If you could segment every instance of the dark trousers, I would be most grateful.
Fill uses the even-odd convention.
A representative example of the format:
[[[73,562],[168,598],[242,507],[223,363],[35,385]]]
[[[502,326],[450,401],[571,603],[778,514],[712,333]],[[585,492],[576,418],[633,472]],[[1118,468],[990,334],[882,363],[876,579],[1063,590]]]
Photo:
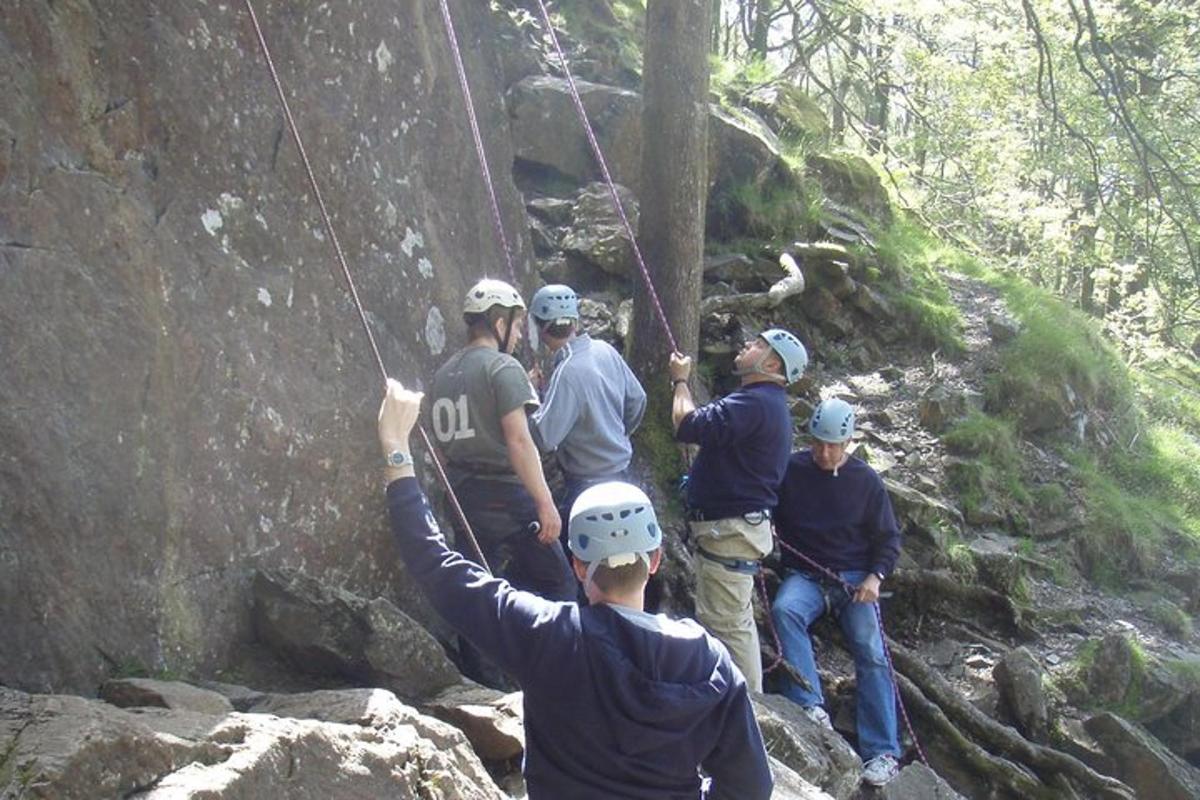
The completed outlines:
[[[455,481],[455,491],[476,539],[493,574],[506,580],[515,587],[555,601],[575,601],[578,584],[563,551],[557,544],[543,545],[537,538],[537,513],[532,499],[522,485],[478,478]],[[460,642],[460,654],[464,673],[477,681],[500,688],[508,688],[497,667],[485,658],[468,642]],[[447,508],[454,525],[459,549],[469,558],[475,557],[455,512]]]

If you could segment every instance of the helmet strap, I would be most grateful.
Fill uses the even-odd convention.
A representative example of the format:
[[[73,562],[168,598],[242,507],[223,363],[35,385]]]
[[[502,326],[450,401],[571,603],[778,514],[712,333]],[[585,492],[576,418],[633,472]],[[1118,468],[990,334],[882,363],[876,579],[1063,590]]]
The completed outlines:
[[[507,353],[509,344],[511,340],[512,334],[513,323],[517,311],[517,307],[509,307],[506,325],[506,329],[503,337],[499,342],[499,348],[501,352]]]
[[[772,355],[777,355],[772,347],[762,354],[755,362],[745,369],[734,369],[732,374],[738,377],[750,375],[761,375],[787,385],[787,379],[783,376],[776,372],[769,371],[763,368],[764,361]],[[779,361],[783,362],[781,356]]]

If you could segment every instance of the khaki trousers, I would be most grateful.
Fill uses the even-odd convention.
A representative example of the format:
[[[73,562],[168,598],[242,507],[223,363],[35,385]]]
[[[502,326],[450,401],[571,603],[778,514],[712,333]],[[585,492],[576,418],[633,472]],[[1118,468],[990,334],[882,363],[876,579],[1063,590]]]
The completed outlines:
[[[732,570],[697,553],[694,557],[694,568],[697,580],[695,602],[697,620],[727,647],[734,662],[742,672],[750,689],[756,692],[762,692],[762,667],[758,633],[753,614],[754,575]],[[689,526],[696,546],[708,553],[722,558],[757,561],[769,553],[773,546],[771,520],[757,513],[742,517],[690,522]]]

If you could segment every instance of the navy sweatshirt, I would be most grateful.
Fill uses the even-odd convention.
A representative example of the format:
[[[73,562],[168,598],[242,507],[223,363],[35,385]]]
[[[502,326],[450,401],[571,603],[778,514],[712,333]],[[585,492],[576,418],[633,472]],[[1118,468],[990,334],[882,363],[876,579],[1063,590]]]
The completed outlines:
[[[889,498],[881,478],[869,465],[852,455],[839,469],[837,476],[816,466],[809,449],[793,454],[789,460],[775,514],[777,532],[784,543],[799,550],[823,566],[835,571],[860,570],[889,575],[895,567],[900,548],[900,534]],[[814,568],[783,547],[782,551],[783,565],[787,568],[813,572]]]
[[[702,513],[705,519],[721,519],[773,508],[777,501],[777,489],[782,480],[792,446],[791,418],[785,387],[771,382],[756,382],[738,389],[726,396],[696,409],[683,419],[676,433],[677,441],[701,445],[689,474],[687,502],[691,509]]]
[[[723,646],[690,620],[678,621],[602,604],[581,608],[575,603],[553,602],[516,589],[448,549],[415,478],[392,481],[387,490],[392,529],[406,565],[442,618],[518,680],[524,691],[526,747],[524,770],[530,800],[607,800],[627,798],[698,800],[700,792],[699,766],[713,779],[709,799],[766,800],[773,791],[768,759],[744,681]]]

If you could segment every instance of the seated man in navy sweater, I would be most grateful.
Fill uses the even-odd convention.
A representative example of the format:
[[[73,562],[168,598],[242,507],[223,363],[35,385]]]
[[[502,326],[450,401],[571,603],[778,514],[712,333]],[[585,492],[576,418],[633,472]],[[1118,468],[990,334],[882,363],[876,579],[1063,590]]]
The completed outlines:
[[[813,687],[809,690],[789,680],[784,694],[803,707],[810,718],[830,728],[829,716],[825,710],[808,627],[828,610],[839,621],[856,666],[858,749],[864,761],[863,780],[878,787],[897,774],[899,754],[895,695],[889,665],[884,652],[876,604],[881,583],[894,568],[899,553],[900,535],[887,492],[879,475],[863,461],[846,453],[854,428],[854,410],[842,399],[830,398],[819,404],[809,423],[812,447],[791,455],[779,495],[776,522],[786,574],[771,609],[785,658]]]
[[[515,678],[524,690],[526,749],[524,771],[530,800],[641,798],[697,800],[701,795],[701,768],[712,779],[708,799],[767,800],[773,788],[766,752],[744,682],[725,649],[692,621],[676,621],[643,612],[645,583],[661,562],[661,532],[647,495],[627,483],[611,482],[588,488],[577,500],[569,522],[573,567],[592,605],[551,601],[517,589],[447,548],[414,475],[408,440],[423,397],[390,380],[379,416],[379,434],[387,465],[385,474],[392,529],[406,565],[440,615]]]

